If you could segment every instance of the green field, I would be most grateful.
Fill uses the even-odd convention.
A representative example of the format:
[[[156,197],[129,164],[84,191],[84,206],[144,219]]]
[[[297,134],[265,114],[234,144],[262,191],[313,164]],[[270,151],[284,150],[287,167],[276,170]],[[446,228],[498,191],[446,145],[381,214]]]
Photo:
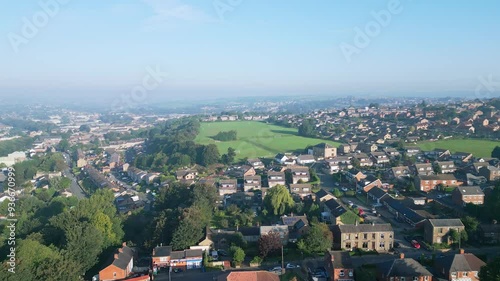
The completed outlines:
[[[500,142],[494,141],[485,140],[465,139],[450,139],[448,140],[441,140],[433,142],[421,142],[416,144],[423,150],[428,151],[432,150],[436,148],[443,149],[448,149],[452,152],[465,152],[472,153],[476,157],[491,157],[491,153],[495,146],[500,145]]]
[[[341,144],[340,143],[318,139],[302,137],[297,135],[297,129],[283,127],[252,121],[238,121],[234,122],[205,122],[201,123],[200,133],[195,140],[199,144],[216,144],[221,154],[226,153],[228,148],[231,147],[235,149],[237,154],[237,159],[261,157],[274,157],[277,153],[290,152],[300,150],[304,150],[307,146],[325,142],[337,147]],[[223,142],[216,141],[211,138],[221,131],[228,131],[230,130],[236,130],[238,140]]]

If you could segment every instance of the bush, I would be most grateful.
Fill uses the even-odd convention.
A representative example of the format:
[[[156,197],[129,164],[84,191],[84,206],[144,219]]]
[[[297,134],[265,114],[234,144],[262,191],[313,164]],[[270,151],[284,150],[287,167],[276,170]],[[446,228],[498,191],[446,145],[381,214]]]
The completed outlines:
[[[345,195],[350,197],[354,197],[356,194],[356,192],[352,190],[348,190],[350,191],[345,192]]]
[[[260,265],[262,263],[263,259],[261,257],[257,256],[256,256],[249,262],[253,264],[258,264]]]

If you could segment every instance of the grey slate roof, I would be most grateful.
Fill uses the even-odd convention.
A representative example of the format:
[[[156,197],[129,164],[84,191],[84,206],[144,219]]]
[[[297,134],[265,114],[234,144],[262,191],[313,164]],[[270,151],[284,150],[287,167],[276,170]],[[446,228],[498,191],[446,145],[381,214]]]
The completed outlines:
[[[465,227],[460,219],[429,219],[429,223],[430,222],[432,226],[437,227]]]
[[[481,267],[485,265],[485,262],[480,259],[474,255],[469,253],[459,254],[445,256],[441,258],[437,258],[435,262],[438,268],[443,268],[450,272],[465,271],[479,271]]]
[[[170,256],[170,255],[172,251],[172,246],[159,246],[154,248],[154,253],[153,257],[163,257]]]
[[[405,258],[403,259],[396,259],[392,261],[383,262],[377,265],[377,269],[383,276],[388,277],[408,277],[429,276],[433,276],[430,272],[419,263],[415,260],[411,258]]]
[[[461,186],[456,188],[458,192],[462,194],[463,195],[484,195],[484,193],[479,186]]]
[[[118,252],[118,259],[114,259],[112,263],[114,265],[122,269],[126,269],[128,264],[129,264],[134,255],[134,253],[132,249],[126,246],[122,247],[122,253]]]
[[[352,262],[349,252],[343,251],[329,251],[330,255],[334,257],[333,266],[335,268],[340,268],[347,269],[354,268]]]
[[[372,232],[392,232],[393,230],[392,226],[389,224],[360,224],[358,225],[338,225],[339,230],[340,229],[341,233],[353,233]]]

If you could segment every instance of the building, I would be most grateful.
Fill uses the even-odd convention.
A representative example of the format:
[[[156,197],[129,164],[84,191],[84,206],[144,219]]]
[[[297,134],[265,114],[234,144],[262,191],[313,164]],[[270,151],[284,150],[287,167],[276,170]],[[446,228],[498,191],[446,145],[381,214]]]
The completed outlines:
[[[26,153],[21,151],[17,151],[9,154],[5,157],[0,157],[0,163],[2,163],[9,167],[13,166],[15,164],[23,161],[26,160]]]
[[[289,169],[289,170],[292,177],[292,184],[296,184],[300,182],[305,183],[305,182],[309,182],[310,178],[309,168],[308,167],[300,166],[294,166]]]
[[[220,180],[218,186],[219,195],[222,196],[229,194],[232,194],[237,192],[237,180],[235,179],[228,179],[224,180]]]
[[[456,167],[454,162],[452,161],[438,161],[434,162],[434,164],[438,170],[439,170],[444,174],[449,173],[453,173],[456,171]]]
[[[76,157],[77,161],[76,161],[78,169],[86,166],[87,164],[87,160],[86,162],[85,156],[81,149],[77,149],[76,153]]]
[[[325,267],[329,276],[331,281],[354,281],[354,269],[349,252],[343,251],[327,251],[325,255]]]
[[[417,163],[419,164],[414,164],[412,167],[413,173],[420,176],[423,175],[423,176],[434,175],[434,171],[433,167],[431,163]]]
[[[478,226],[477,233],[479,240],[480,243],[485,244],[490,244],[492,245],[500,243],[500,224],[481,224]]]
[[[153,249],[152,254],[152,262],[153,266],[162,267],[168,267],[170,263],[170,258],[172,250],[172,246],[158,246]]]
[[[452,242],[450,233],[452,229],[460,233],[465,230],[465,226],[460,219],[428,219],[424,225],[424,238],[427,243],[432,244],[441,243],[445,243],[449,244]]]
[[[479,173],[480,175],[485,177],[488,181],[492,181],[499,180],[500,178],[500,168],[493,166],[486,166],[488,167],[483,167],[479,169]]]
[[[379,204],[381,204],[382,200],[385,198],[391,197],[390,196],[390,195],[382,189],[378,187],[373,187],[375,188],[371,188],[367,193],[367,196],[375,202]]]
[[[397,167],[392,167],[390,171],[390,176],[393,178],[399,178],[408,177],[411,175],[410,170],[408,167],[409,166],[399,166]]]
[[[457,180],[453,174],[440,174],[438,175],[430,175],[426,176],[424,175],[420,175],[415,178],[415,185],[417,189],[426,192],[436,189],[440,185],[447,187],[454,187],[462,185],[463,183]]]
[[[244,179],[244,191],[246,192],[252,190],[259,190],[262,188],[261,181],[261,177],[259,176],[245,176]]]
[[[428,270],[415,260],[411,258],[405,258],[403,253],[401,253],[398,259],[388,261],[377,264],[377,280],[384,281],[433,281],[433,276]]]
[[[372,175],[368,175],[365,179],[358,182],[356,186],[358,191],[368,192],[373,188],[377,187],[382,188],[383,186],[383,184],[381,180]]]
[[[280,172],[270,171],[267,174],[268,183],[268,187],[273,187],[277,185],[284,185],[286,184],[285,180],[285,176],[284,172]]]
[[[454,203],[460,206],[464,206],[469,203],[471,203],[476,205],[480,205],[484,204],[484,193],[479,186],[462,186],[454,189],[452,193],[452,199]]]
[[[296,195],[303,199],[307,197],[313,196],[312,195],[312,189],[311,184],[307,183],[300,183],[295,184],[290,184],[290,192],[292,195]]]
[[[446,280],[453,281],[458,280],[477,281],[479,280],[478,275],[480,270],[482,266],[486,265],[486,263],[474,255],[469,253],[465,253],[463,249],[460,249],[458,254],[443,256],[445,257],[436,258],[434,265],[435,271],[438,276]]]
[[[171,252],[170,259],[170,266],[174,268],[180,268],[185,270],[188,269],[194,269],[201,268],[202,266],[203,254],[203,250],[199,249],[190,249],[186,250],[180,251],[175,251]]]
[[[134,262],[135,253],[133,249],[126,246],[126,243],[124,242],[114,255],[112,260],[109,265],[100,271],[99,272],[99,281],[112,280],[118,280],[123,279],[128,277],[132,271],[133,266]]]
[[[234,272],[225,273],[219,276],[217,280],[220,281],[278,281],[280,280],[279,275],[276,274],[272,272],[264,271],[232,271]]]
[[[311,154],[318,159],[327,159],[332,158],[337,156],[337,148],[330,145],[326,143],[320,143],[320,144],[313,146],[310,154]]]
[[[194,181],[196,177],[198,174],[198,172],[194,170],[186,169],[188,170],[179,170],[175,172],[177,181],[178,180],[190,181]]]
[[[247,163],[253,167],[255,169],[264,169],[265,167],[265,166],[261,160],[257,158],[252,158],[247,160]]]
[[[407,223],[413,227],[420,227],[425,223],[425,218],[421,215],[416,212],[412,209],[403,204],[401,200],[397,200],[390,196],[383,199],[383,203],[387,208],[390,213],[394,214],[396,219]]]
[[[341,222],[341,216],[348,211],[334,199],[333,198],[324,202],[323,207],[324,205],[324,211],[321,216],[323,221],[332,223],[333,224],[337,224]]]
[[[374,162],[379,165],[387,164],[391,161],[390,160],[388,156],[385,152],[371,152],[370,154]]]
[[[393,248],[394,236],[394,232],[392,226],[389,224],[357,224],[355,225],[336,225],[333,229],[335,248],[339,249],[350,250],[356,249],[369,250],[380,252],[387,252]]]
[[[303,165],[315,163],[316,160],[315,159],[313,155],[306,154],[304,155],[299,155],[296,160],[297,164]]]

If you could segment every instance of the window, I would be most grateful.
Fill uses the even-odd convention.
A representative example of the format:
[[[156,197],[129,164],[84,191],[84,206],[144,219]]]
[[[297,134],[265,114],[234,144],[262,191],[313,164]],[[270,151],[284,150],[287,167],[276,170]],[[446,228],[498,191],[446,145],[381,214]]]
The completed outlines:
[[[113,277],[116,277],[117,275],[117,273],[115,272],[113,272]]]
[[[366,239],[368,238],[368,234],[364,233],[366,234],[363,234],[363,238]]]
[[[452,272],[451,274],[452,278],[456,278],[457,277],[457,273],[456,272]]]
[[[463,277],[467,277],[468,276],[468,272],[463,272]]]
[[[345,276],[344,275],[344,270],[340,270],[339,275],[341,277]]]
[[[401,277],[400,280],[401,281],[405,281],[405,277]]]
[[[440,228],[438,229],[439,233],[443,233],[443,228]]]
[[[375,239],[376,238],[376,234],[374,232],[372,235],[372,239]]]
[[[349,277],[351,277],[353,276],[353,272],[351,271],[349,271],[349,275],[348,273]]]
[[[351,247],[351,243],[349,242],[348,241],[345,245],[346,248],[350,249]]]
[[[385,236],[384,233],[381,233],[380,236],[381,239],[384,239]]]
[[[362,247],[363,248],[365,249],[368,248],[368,242],[363,242]]]
[[[385,242],[380,242],[379,246],[380,248],[384,248],[385,246]]]
[[[418,277],[413,277],[413,281],[418,281]]]

